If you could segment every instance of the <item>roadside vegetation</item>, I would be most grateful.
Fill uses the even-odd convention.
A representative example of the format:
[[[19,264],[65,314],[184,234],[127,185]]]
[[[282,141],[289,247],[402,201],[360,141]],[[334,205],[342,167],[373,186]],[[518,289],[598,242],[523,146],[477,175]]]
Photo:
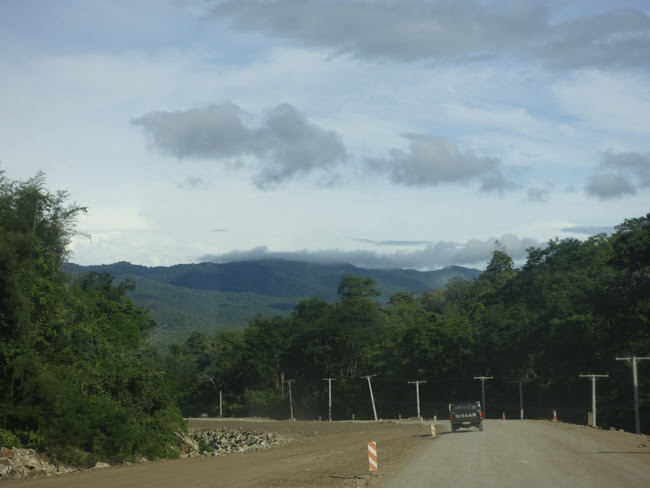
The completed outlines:
[[[625,220],[613,235],[596,235],[584,241],[573,239],[553,240],[544,248],[529,248],[527,262],[519,269],[503,249],[496,248],[484,272],[475,280],[454,279],[445,287],[421,293],[399,292],[381,301],[373,279],[343,274],[334,302],[315,297],[300,301],[289,316],[257,316],[244,328],[192,334],[187,340],[157,351],[149,342],[157,324],[126,295],[134,285],[129,280],[117,282],[107,273],[68,274],[63,271],[71,238],[77,233],[76,218],[87,209],[68,201],[68,194],[47,191],[42,173],[26,181],[11,181],[0,172],[0,445],[38,449],[61,461],[82,466],[142,457],[175,457],[174,433],[186,429],[182,416],[257,415],[288,419],[290,406],[298,419],[328,418],[328,386],[333,385],[333,419],[373,418],[369,392],[371,380],[379,417],[415,416],[415,380],[419,381],[424,416],[444,415],[448,401],[478,399],[480,386],[472,377],[489,374],[487,416],[519,413],[516,382],[523,381],[528,417],[549,417],[554,407],[568,420],[581,421],[590,405],[590,385],[580,373],[610,373],[610,378],[599,383],[599,425],[634,429],[631,369],[615,357],[650,354],[650,215]],[[650,432],[650,364],[639,364],[642,432]]]
[[[181,414],[174,402],[166,378],[146,340],[155,323],[127,297],[128,282],[114,286],[110,275],[92,273],[72,279],[62,271],[71,237],[76,233],[76,219],[86,208],[67,203],[68,195],[64,193],[53,194],[46,189],[44,176],[40,174],[26,181],[11,181],[0,173],[0,445],[31,448],[48,453],[60,461],[82,466],[92,465],[98,460],[109,462],[143,456],[152,458],[174,456],[174,432],[184,428]]]

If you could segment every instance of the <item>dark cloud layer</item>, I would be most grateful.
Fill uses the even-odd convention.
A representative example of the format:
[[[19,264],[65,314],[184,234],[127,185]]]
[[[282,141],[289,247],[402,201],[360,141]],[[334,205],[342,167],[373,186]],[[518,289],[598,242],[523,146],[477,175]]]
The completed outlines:
[[[296,0],[277,0],[269,3],[256,0],[232,0],[218,3],[213,12],[213,18],[230,20],[235,28],[299,44],[329,49],[342,54],[350,54],[360,58],[411,61],[461,61],[503,58],[536,63],[559,69],[576,69],[592,67],[650,67],[650,17],[643,12],[630,9],[621,10],[614,7],[602,14],[570,19],[558,20],[557,12],[564,6],[562,2],[543,0],[520,1],[516,0],[494,1],[472,0],[457,2],[442,0],[399,2]]]
[[[197,260],[223,263],[228,262],[264,259],[281,259],[327,263],[347,263],[360,267],[371,269],[384,269],[397,268],[426,270],[439,269],[452,263],[460,265],[482,268],[489,262],[495,249],[503,247],[515,261],[522,262],[527,256],[527,249],[531,247],[540,247],[540,242],[530,238],[520,238],[512,234],[507,234],[497,239],[493,238],[485,240],[471,240],[463,244],[447,241],[431,243],[421,249],[406,252],[382,253],[362,250],[350,251],[333,250],[282,252],[271,252],[264,245],[248,251],[237,251],[221,254],[200,256]]]

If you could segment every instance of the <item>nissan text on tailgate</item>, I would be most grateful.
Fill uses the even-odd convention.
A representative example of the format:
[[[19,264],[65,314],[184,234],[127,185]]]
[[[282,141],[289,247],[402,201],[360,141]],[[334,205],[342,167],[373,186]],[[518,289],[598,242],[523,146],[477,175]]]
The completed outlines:
[[[454,433],[460,428],[471,427],[475,427],[482,431],[483,431],[483,419],[480,401],[466,401],[462,402],[453,403],[449,405],[451,428]]]

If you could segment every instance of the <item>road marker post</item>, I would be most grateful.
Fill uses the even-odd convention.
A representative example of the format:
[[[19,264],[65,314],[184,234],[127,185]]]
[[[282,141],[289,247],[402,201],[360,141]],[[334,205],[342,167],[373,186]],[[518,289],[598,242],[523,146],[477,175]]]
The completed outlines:
[[[502,420],[506,421],[504,420],[506,420],[505,412],[503,412],[502,416]]]
[[[436,438],[437,436],[435,423],[432,423],[431,426],[432,438]]]
[[[369,468],[371,472],[379,470],[378,469],[377,454],[377,450],[376,443],[374,442],[369,442],[368,445]]]
[[[553,422],[557,422],[557,414],[555,409],[554,408],[553,415]]]

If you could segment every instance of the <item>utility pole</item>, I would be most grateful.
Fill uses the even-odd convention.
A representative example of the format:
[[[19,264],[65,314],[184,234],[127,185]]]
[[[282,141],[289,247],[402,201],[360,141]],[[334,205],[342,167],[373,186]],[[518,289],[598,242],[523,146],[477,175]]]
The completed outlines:
[[[336,379],[334,378],[323,378],[324,381],[328,381],[329,393],[328,412],[328,416],[330,423],[332,420],[332,383],[330,383]]]
[[[475,375],[474,379],[481,380],[482,392],[482,401],[481,406],[484,420],[485,419],[487,418],[486,408],[485,391],[485,380],[491,380],[494,378],[492,377],[481,376],[477,377]]]
[[[373,393],[370,378],[375,376],[377,375],[368,375],[360,377],[362,378],[366,378],[368,382],[370,394],[373,410],[374,416],[374,420],[377,421],[378,419],[375,405]]]
[[[617,361],[623,360],[627,361],[631,361],[633,370],[633,376],[634,398],[635,418],[635,422],[636,434],[641,434],[640,423],[639,403],[638,394],[638,384],[637,367],[637,363],[642,360],[650,360],[650,357],[638,357],[634,356],[632,357],[616,358]]]
[[[512,383],[518,383],[519,385],[519,393],[520,413],[520,419],[524,419],[524,413],[523,392],[523,380],[519,379],[521,380],[511,381],[508,382]]]
[[[414,381],[410,381],[407,383],[411,384],[415,384],[416,386],[417,407],[417,415],[418,419],[421,419],[420,410],[419,386],[420,383],[426,383],[426,381],[420,380],[416,380]]]
[[[598,375],[594,374],[582,375],[581,373],[580,377],[590,378],[592,382],[592,427],[597,427],[596,414],[596,378],[608,378],[610,375]]]
[[[291,385],[295,380],[291,379],[293,380],[284,380],[284,382],[288,383],[289,387],[290,407],[290,420],[294,420],[293,408],[292,397],[292,390]]]
[[[220,399],[219,406],[219,417],[221,418],[223,417],[222,412],[222,404],[223,406],[222,397],[222,391],[218,389],[219,393],[219,401]],[[215,390],[216,391],[217,391],[217,388],[213,380],[213,377],[211,377],[206,381],[210,381],[212,384]]]

